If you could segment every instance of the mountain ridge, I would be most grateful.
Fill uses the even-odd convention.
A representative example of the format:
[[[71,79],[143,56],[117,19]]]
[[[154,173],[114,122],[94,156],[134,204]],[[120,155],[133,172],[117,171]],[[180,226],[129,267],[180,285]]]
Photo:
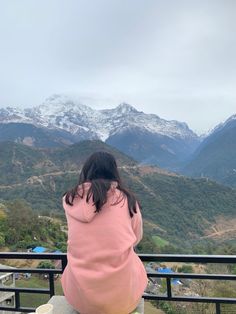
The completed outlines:
[[[31,108],[26,108],[22,109],[14,107],[9,107],[0,109],[0,123],[19,122],[29,123],[40,126],[51,128],[60,128],[74,134],[80,129],[78,127],[84,128],[96,133],[94,130],[96,127],[99,137],[104,141],[109,137],[109,133],[114,127],[118,126],[120,127],[124,125],[124,121],[120,121],[120,118],[125,119],[126,125],[138,126],[142,125],[145,129],[151,132],[165,135],[170,137],[189,138],[189,137],[198,138],[197,134],[192,131],[185,122],[181,122],[174,120],[169,120],[161,119],[158,115],[152,114],[147,114],[124,102],[120,104],[116,107],[111,109],[105,109],[97,110],[78,102],[74,102],[69,98],[56,94],[46,99],[44,103],[38,106]],[[69,114],[75,113],[80,119],[80,121],[74,119]],[[108,118],[116,119],[115,123],[108,123]],[[108,133],[102,131],[104,128],[104,122]],[[94,123],[94,128],[89,128],[91,123]],[[71,125],[65,125],[69,121]],[[126,118],[129,113],[131,115]],[[77,128],[72,126],[77,125]]]
[[[181,172],[186,175],[189,175],[195,177],[207,177],[227,185],[236,186],[236,119],[236,115],[234,115],[229,118],[223,123],[219,124],[214,130],[200,145],[190,159],[183,168]]]
[[[83,140],[101,140],[115,147],[134,158],[143,163],[150,161],[154,164],[165,167],[169,169],[173,169],[194,151],[199,144],[200,138],[188,126],[185,122],[179,122],[175,120],[165,120],[154,114],[147,114],[126,103],[122,103],[115,108],[98,110],[93,109],[78,102],[73,102],[70,98],[59,95],[54,95],[46,99],[43,104],[33,108],[20,109],[8,107],[4,109],[0,109],[0,128],[5,130],[7,125],[15,123],[22,124],[19,127],[19,134],[9,134],[4,138],[33,146],[40,147],[71,144]],[[40,136],[34,132],[26,132],[27,127],[26,124],[30,124],[39,129]],[[156,152],[153,151],[152,147],[156,147]],[[63,140],[63,133],[65,137]]]

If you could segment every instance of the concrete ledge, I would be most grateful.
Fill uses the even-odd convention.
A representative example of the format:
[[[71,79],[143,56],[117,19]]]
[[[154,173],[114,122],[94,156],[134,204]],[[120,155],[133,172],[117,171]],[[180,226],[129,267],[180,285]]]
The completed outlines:
[[[48,303],[53,305],[54,307],[53,314],[80,314],[76,311],[69,305],[64,296],[53,296],[48,302]]]
[[[54,305],[53,314],[79,314],[79,312],[78,312],[71,307],[66,300],[64,296],[53,296],[48,302],[48,303]],[[138,313],[143,314],[144,314],[144,299],[142,298],[138,306],[135,311],[138,311]]]

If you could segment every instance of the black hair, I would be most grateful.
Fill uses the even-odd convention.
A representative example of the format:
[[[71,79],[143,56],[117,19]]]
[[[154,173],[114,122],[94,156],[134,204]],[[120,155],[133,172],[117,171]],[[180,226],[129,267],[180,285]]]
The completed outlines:
[[[113,205],[117,204],[123,200],[127,196],[128,207],[130,216],[133,217],[134,213],[137,213],[137,204],[138,202],[134,194],[130,192],[127,188],[125,188],[121,180],[116,161],[113,155],[107,152],[103,151],[99,151],[92,154],[85,162],[81,171],[78,184],[71,190],[65,193],[65,203],[72,206],[74,201],[75,197],[79,197],[84,198],[85,192],[84,183],[91,182],[91,186],[86,194],[86,200],[88,203],[92,196],[92,199],[96,209],[95,213],[101,211],[102,207],[107,201],[107,193],[110,188],[112,183],[116,181],[117,187],[121,192],[121,196]],[[82,186],[82,193],[79,192],[79,187]]]

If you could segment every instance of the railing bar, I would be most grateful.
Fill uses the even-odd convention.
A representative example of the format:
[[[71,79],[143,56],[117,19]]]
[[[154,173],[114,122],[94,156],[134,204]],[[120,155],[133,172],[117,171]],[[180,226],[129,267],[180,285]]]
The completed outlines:
[[[185,273],[164,273],[166,274],[155,272],[156,273],[149,272],[146,274],[150,277],[167,278],[178,278],[197,279],[202,279],[221,280],[236,280],[236,275],[230,275],[212,274],[203,274]]]
[[[188,262],[209,263],[236,263],[236,255],[186,255],[164,254],[138,254],[138,255],[142,261],[149,261],[182,262]],[[67,259],[66,253],[40,253],[18,252],[0,252],[0,259],[23,259],[27,257],[27,259],[43,259],[60,260]]]
[[[31,308],[21,307],[18,309],[10,307],[6,307],[0,306],[0,311],[9,311],[14,312],[12,311],[17,312],[21,311],[19,312],[24,312],[28,313],[36,310],[34,309],[36,308]]]
[[[55,291],[54,280],[54,275],[51,273],[49,273],[49,282],[50,296],[51,297],[55,295]]]
[[[64,258],[66,258],[66,253],[38,253],[20,252],[0,252],[0,259],[25,259],[26,255],[27,257],[27,259],[40,259],[61,260]]]
[[[46,269],[38,268],[40,269],[34,268],[11,268],[13,269],[5,268],[0,268],[0,273],[32,273],[47,273],[60,274],[64,271],[61,269]]]
[[[216,314],[221,314],[221,304],[220,303],[216,303]]]
[[[178,261],[184,262],[188,262],[211,263],[236,263],[236,255],[186,255],[164,254],[138,254],[142,261],[160,261],[173,262],[171,261],[180,262]],[[0,259],[24,259],[27,255],[27,259],[42,259],[61,260],[66,259],[66,253],[42,253],[10,252],[0,252]]]
[[[170,300],[172,296],[171,285],[171,280],[168,276],[168,278],[166,278],[167,290],[167,296]]]
[[[18,287],[10,288],[4,287],[0,287],[0,291],[6,292],[10,292],[25,293],[33,293],[46,294],[50,294],[50,290],[48,289],[32,288],[25,288],[21,287],[23,288]]]
[[[165,262],[187,262],[206,263],[235,263],[236,261],[236,255],[183,255],[163,254],[138,254],[141,260],[146,262],[150,261]]]
[[[146,294],[146,292],[143,296],[144,299],[155,300],[177,301],[182,302],[189,302],[208,303],[219,303],[232,304],[236,304],[236,298],[219,298],[203,297],[199,298],[195,297],[174,296],[173,295],[171,299],[167,298],[169,297],[163,296],[154,295]]]

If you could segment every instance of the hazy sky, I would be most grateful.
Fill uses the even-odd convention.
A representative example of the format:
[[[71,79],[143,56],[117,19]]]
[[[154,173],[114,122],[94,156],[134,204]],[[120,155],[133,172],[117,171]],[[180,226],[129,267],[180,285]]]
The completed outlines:
[[[164,118],[186,121],[194,131],[203,132],[207,130],[236,112],[236,0],[84,0],[0,0],[0,107],[11,106],[31,106],[41,104],[50,94],[61,93],[70,95],[95,108],[104,108],[113,107],[124,101],[147,113],[155,113]]]

